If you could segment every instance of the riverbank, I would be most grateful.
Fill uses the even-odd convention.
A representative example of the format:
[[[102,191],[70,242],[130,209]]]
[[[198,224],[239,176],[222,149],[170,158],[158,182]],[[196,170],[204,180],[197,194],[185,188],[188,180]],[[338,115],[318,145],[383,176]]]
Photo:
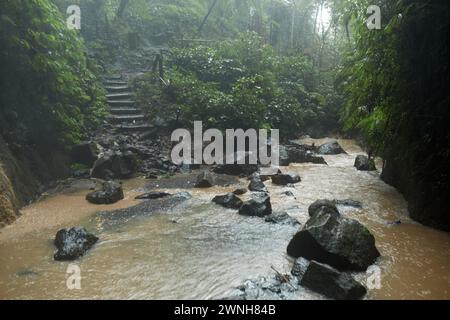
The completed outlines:
[[[129,207],[137,204],[140,202],[134,199],[139,193],[139,188],[141,188],[146,184],[146,180],[142,177],[124,181],[123,186],[125,196],[123,200],[112,205],[94,205],[85,200],[86,194],[97,185],[96,181],[86,179],[74,180],[70,180],[61,183],[55,188],[45,193],[35,202],[21,209],[19,218],[12,224],[0,229],[0,241],[5,241],[19,239],[27,234],[43,232],[47,230],[56,232],[58,228],[62,228],[75,223],[100,211],[110,211]]]

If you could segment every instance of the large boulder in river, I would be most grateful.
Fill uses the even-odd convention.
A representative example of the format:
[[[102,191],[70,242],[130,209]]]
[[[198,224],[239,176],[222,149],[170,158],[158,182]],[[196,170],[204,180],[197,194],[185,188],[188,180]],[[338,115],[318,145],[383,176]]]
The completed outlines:
[[[116,152],[109,152],[100,157],[95,163],[91,171],[91,176],[93,177],[107,180],[108,179],[123,179],[128,178],[136,172],[137,168],[137,158],[134,153],[128,151],[123,153],[118,151]]]
[[[260,176],[256,173],[254,173],[250,178],[250,183],[248,187],[248,190],[258,192],[267,192],[267,189]]]
[[[288,173],[284,174],[277,174],[273,176],[272,177],[272,183],[276,185],[281,185],[294,184],[300,182],[301,180],[300,176],[294,173]]]
[[[54,259],[58,261],[69,261],[74,260],[82,256],[98,241],[98,237],[94,235],[89,233],[83,228],[76,227],[69,229],[63,229],[57,232],[54,243],[58,251],[54,255]]]
[[[354,166],[357,170],[362,171],[375,171],[376,169],[373,159],[369,159],[367,156],[363,155],[358,155],[355,160]]]
[[[213,174],[207,171],[205,171],[198,175],[195,185],[196,188],[207,188],[211,187],[215,185],[215,178]]]
[[[296,258],[300,257],[328,264],[340,270],[360,270],[365,271],[380,255],[375,245],[375,240],[372,234],[362,224],[355,220],[343,217],[334,210],[329,207],[321,207],[307,222],[302,230],[296,234],[290,242],[287,248],[288,255]]]
[[[362,298],[366,293],[366,288],[358,282],[348,273],[342,273],[335,269],[325,264],[322,264],[315,261],[310,262],[300,257],[294,264],[292,272],[295,275],[299,277],[299,284],[309,289],[324,295],[329,298],[343,300],[353,300]]]
[[[346,153],[336,140],[332,142],[325,143],[318,147],[317,149],[317,153],[324,155],[335,155],[339,154]]]
[[[226,208],[235,209],[239,209],[243,204],[242,200],[233,193],[229,193],[227,194],[214,197],[212,201],[215,203],[220,205]]]
[[[244,202],[244,203],[239,210],[239,214],[247,216],[255,216],[262,217],[270,215],[272,212],[272,208],[269,195],[265,194],[259,194],[253,196],[253,198],[248,201]]]
[[[70,153],[72,158],[75,163],[83,164],[87,166],[92,166],[97,159],[99,153],[97,145],[93,142],[84,142],[82,143],[77,145],[73,147]]]
[[[102,190],[89,193],[86,197],[86,200],[94,204],[112,204],[117,202],[123,199],[124,195],[123,190],[121,184],[113,181],[108,181],[103,183]]]

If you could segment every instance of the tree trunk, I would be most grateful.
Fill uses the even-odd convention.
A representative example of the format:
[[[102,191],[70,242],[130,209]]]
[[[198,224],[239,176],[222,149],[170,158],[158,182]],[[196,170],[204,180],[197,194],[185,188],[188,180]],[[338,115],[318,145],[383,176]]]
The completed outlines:
[[[117,13],[117,18],[121,19],[129,2],[129,0],[121,0]]]
[[[290,41],[292,50],[294,47],[294,39],[295,21],[295,2],[294,0],[292,12],[291,30]]]
[[[204,18],[197,32],[198,35],[202,32],[203,28],[207,21],[209,17],[212,12],[218,1],[219,0],[214,0],[213,4],[211,6],[208,11],[207,15]]]

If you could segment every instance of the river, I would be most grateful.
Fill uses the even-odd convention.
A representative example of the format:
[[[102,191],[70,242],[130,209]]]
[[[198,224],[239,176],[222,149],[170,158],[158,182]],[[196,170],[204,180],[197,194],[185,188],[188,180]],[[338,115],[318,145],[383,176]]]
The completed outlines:
[[[239,216],[236,211],[225,209],[210,202],[212,198],[248,184],[243,178],[237,186],[203,189],[160,189],[171,193],[187,191],[194,197],[172,209],[152,212],[106,229],[102,221],[107,214],[99,215],[95,212],[124,208],[140,203],[133,198],[146,190],[147,180],[135,179],[124,183],[126,198],[115,205],[98,207],[87,203],[84,198],[89,188],[63,192],[49,196],[23,209],[18,221],[0,231],[0,299],[211,299],[224,297],[247,279],[272,274],[271,267],[288,274],[293,261],[286,256],[286,247],[298,227],[265,223],[264,219]],[[349,154],[323,156],[329,165],[295,164],[282,170],[298,172],[303,180],[293,188],[274,186],[267,181],[274,211],[284,210],[304,224],[308,218],[307,207],[317,199],[353,199],[363,202],[363,209],[340,208],[342,214],[360,221],[374,234],[377,246],[382,256],[376,264],[381,272],[380,288],[368,289],[367,299],[450,299],[450,234],[423,226],[409,219],[405,200],[395,189],[381,181],[378,172],[359,172],[353,166],[355,155],[363,152],[353,141],[340,139],[340,143]],[[99,236],[101,240],[87,255],[75,262],[81,268],[81,290],[69,290],[66,284],[68,263],[52,261],[54,249],[52,240],[59,229],[80,224]],[[295,299],[322,299],[321,295],[302,289],[295,294]],[[354,274],[364,284],[368,274]],[[296,198],[282,194],[288,190],[292,192]],[[305,141],[319,144],[325,140]]]

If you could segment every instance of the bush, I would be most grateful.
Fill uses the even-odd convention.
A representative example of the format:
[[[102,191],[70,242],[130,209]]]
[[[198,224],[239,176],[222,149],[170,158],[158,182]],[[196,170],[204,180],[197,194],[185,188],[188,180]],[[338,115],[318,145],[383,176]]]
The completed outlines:
[[[0,103],[3,107],[0,114],[1,118],[7,113],[15,113],[28,130],[31,143],[40,145],[58,142],[69,143],[76,143],[80,141],[86,126],[97,124],[106,112],[106,99],[96,76],[91,72],[83,43],[75,31],[68,30],[57,8],[48,0],[17,0],[13,1],[3,1],[0,22],[0,70],[1,68],[0,82],[2,89],[0,95]]]

